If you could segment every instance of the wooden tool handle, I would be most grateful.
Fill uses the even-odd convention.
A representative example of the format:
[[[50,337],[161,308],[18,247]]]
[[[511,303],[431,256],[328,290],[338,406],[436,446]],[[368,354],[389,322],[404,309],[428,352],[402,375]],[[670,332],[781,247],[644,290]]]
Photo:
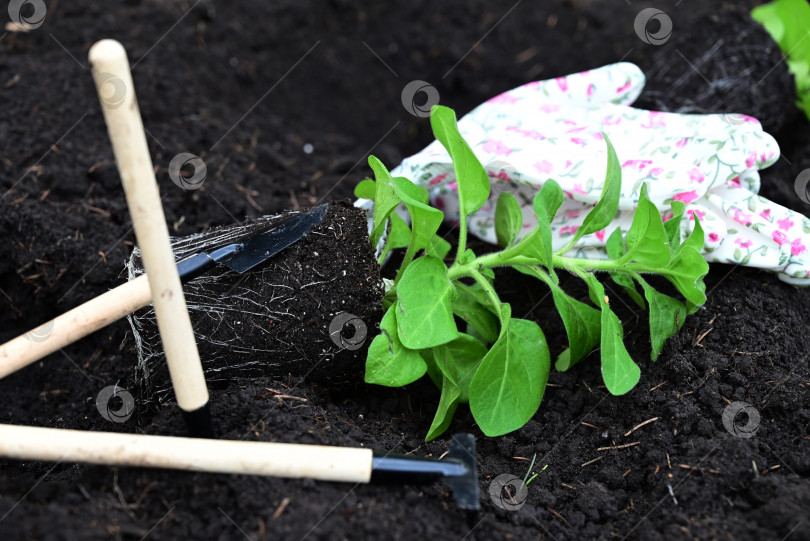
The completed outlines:
[[[361,483],[368,483],[371,477],[373,454],[371,449],[275,443],[199,439],[98,432],[6,425],[0,425],[0,456],[13,459],[87,463],[108,465],[165,468],[221,473],[260,475]]]
[[[113,40],[103,40],[90,47],[89,56],[94,78],[133,223],[144,266],[151,288],[157,321],[178,404],[186,412],[202,411],[207,405],[209,397],[193,332],[171,246],[154,172],[138,107],[126,52],[121,44]]]
[[[0,379],[92,333],[149,304],[151,300],[151,291],[147,277],[142,275],[81,305],[22,335],[0,346]]]

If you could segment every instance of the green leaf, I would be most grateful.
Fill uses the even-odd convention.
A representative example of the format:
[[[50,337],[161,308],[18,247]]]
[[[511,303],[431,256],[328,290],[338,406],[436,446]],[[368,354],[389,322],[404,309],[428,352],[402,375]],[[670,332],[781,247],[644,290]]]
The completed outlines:
[[[601,334],[600,345],[602,376],[608,391],[614,395],[622,395],[631,390],[638,382],[640,378],[640,369],[631,358],[624,345],[622,323],[611,309],[609,305],[609,299],[605,296],[603,287],[593,274],[583,273],[582,277],[586,280],[593,297],[600,299],[601,317]]]
[[[380,324],[381,334],[375,337],[369,348],[366,362],[365,383],[394,387],[406,385],[422,377],[427,370],[427,365],[418,352],[407,348],[399,341],[396,319],[396,302],[385,314]]]
[[[612,280],[623,289],[626,294],[641,308],[645,308],[645,302],[641,295],[637,289],[635,283],[631,277],[621,272],[610,272],[609,274]]]
[[[427,190],[401,177],[391,178],[391,184],[396,194],[406,205],[412,221],[412,244],[415,251],[427,247],[433,238],[442,222],[444,216],[443,212],[430,206],[426,203],[429,196]]]
[[[392,177],[380,160],[373,156],[369,156],[368,162],[374,172],[376,178],[374,200],[374,209],[372,229],[370,236],[372,246],[376,247],[384,231],[387,218],[401,201],[391,184]],[[363,190],[368,192],[368,184],[366,184]]]
[[[498,243],[501,248],[505,248],[509,246],[514,242],[521,230],[522,226],[522,213],[520,205],[515,197],[509,192],[502,192],[498,199],[496,206],[495,219],[495,230]]]
[[[434,361],[441,374],[442,380],[440,401],[433,421],[426,437],[426,441],[430,441],[443,433],[449,426],[453,415],[459,403],[465,403],[469,401],[469,389],[470,383],[487,350],[479,341],[469,335],[461,334],[457,339],[447,344],[433,348]]]
[[[548,179],[543,185],[535,197],[534,202],[534,209],[536,214],[544,216],[544,221],[551,223],[564,200],[564,194],[558,183],[552,179]]]
[[[440,259],[444,259],[452,248],[450,243],[437,234],[433,236],[429,244],[425,248],[426,254],[434,256]]]
[[[558,357],[555,364],[555,368],[560,371],[565,371],[578,362],[587,355],[600,343],[600,311],[569,296],[561,289],[556,280],[536,267],[517,265],[513,267],[520,272],[539,279],[548,285],[551,290],[556,308],[564,323],[569,341],[569,348],[563,351]]]
[[[699,220],[696,216],[695,228],[692,233],[676,251],[673,255],[669,264],[660,271],[680,292],[688,301],[698,306],[704,304],[706,300],[704,277],[708,272],[709,268],[705,258],[699,253],[703,246],[703,231]]]
[[[805,0],[778,0],[757,7],[751,12],[751,16],[762,24],[780,47],[783,53],[788,56],[787,66],[794,77],[796,86],[797,104],[804,112],[808,119],[810,119],[810,51],[809,29],[807,23],[810,18],[810,7]]]
[[[488,295],[478,283],[474,283],[473,285],[467,285],[456,281],[455,286],[458,292],[468,295],[481,305],[494,314],[500,314],[500,306],[492,306],[492,302]]]
[[[533,229],[520,240],[514,248],[514,252],[509,251],[514,256],[520,255],[533,258],[549,268],[553,261],[549,259],[550,245],[547,245],[544,237],[543,230],[538,226]]]
[[[642,187],[639,203],[630,228],[625,236],[627,253],[622,257],[622,261],[632,261],[653,267],[659,267],[669,263],[671,256],[667,235],[660,213],[653,203],[649,199],[647,193],[647,185],[645,182]]]
[[[463,265],[473,261],[476,257],[472,249],[468,248],[459,256],[458,260],[458,264]]]
[[[480,341],[469,335],[461,333],[458,338],[446,344],[433,348],[434,359],[441,372],[452,379],[460,391],[459,400],[463,404],[469,401],[469,391],[472,379],[488,350]]]
[[[485,356],[474,376],[470,386],[470,408],[475,419],[484,434],[491,437],[502,435],[520,428],[536,413],[544,393],[550,368],[550,358],[547,343],[540,327],[532,321],[511,318],[509,306],[504,304],[504,310],[507,321],[498,340]]]
[[[436,105],[431,108],[430,122],[435,136],[445,148],[452,159],[458,188],[459,209],[468,216],[481,208],[487,201],[490,190],[489,179],[484,168],[468,144],[461,135],[458,129],[455,112],[447,107]]]
[[[674,252],[680,245],[680,225],[686,206],[682,201],[673,200],[671,204],[671,208],[673,212],[673,217],[663,224],[665,229],[671,252]]]
[[[541,189],[534,198],[534,209],[538,220],[537,227],[538,234],[542,242],[542,247],[539,248],[543,256],[541,260],[548,266],[550,272],[554,275],[553,267],[551,264],[553,254],[552,243],[551,221],[556,214],[563,201],[564,197],[562,190],[558,184],[552,180],[548,180],[543,185]]]
[[[406,248],[410,242],[411,236],[411,232],[410,228],[398,214],[395,212],[389,216],[390,226],[386,239],[384,248],[380,256],[379,262],[383,262],[391,250],[402,248]]]
[[[708,271],[708,265],[702,255],[692,248],[684,250],[680,250],[673,258],[672,262],[664,269],[666,278],[676,286],[680,293],[689,301],[696,305],[702,305],[706,302],[705,285],[702,279]]]
[[[649,304],[651,349],[651,360],[656,361],[667,340],[678,332],[686,316],[686,306],[681,302],[656,290],[640,277],[637,277],[644,291],[645,296]]]
[[[640,378],[640,369],[634,362],[625,348],[623,341],[623,330],[621,322],[615,314],[607,306],[602,309],[602,334],[601,343],[602,371],[603,379],[609,392],[614,395],[621,395],[626,393],[636,386]]]
[[[460,391],[458,387],[451,379],[442,374],[441,394],[439,403],[431,425],[425,438],[426,443],[431,441],[445,432],[449,427],[452,421],[453,416],[458,406]]]
[[[441,260],[432,256],[422,256],[411,263],[405,271],[397,287],[396,319],[400,339],[405,346],[411,349],[422,349],[436,346],[454,340],[459,334],[453,317],[452,302],[456,296],[456,289],[447,277],[447,268]]]
[[[606,245],[606,250],[610,259],[619,260],[627,253],[621,229],[617,227],[608,238]]]
[[[479,302],[471,292],[472,288],[465,287],[464,289],[458,289],[458,294],[452,303],[452,307],[454,314],[461,318],[477,331],[481,338],[489,344],[493,343],[497,340],[499,333],[499,324],[498,320],[491,310]],[[482,290],[482,292],[488,303],[488,298]]]
[[[609,272],[611,279],[627,293],[640,308],[645,308],[644,300],[638,292],[632,279],[625,274],[620,272]],[[608,238],[606,245],[606,250],[610,259],[619,260],[627,253],[621,229],[617,227]]]
[[[704,232],[700,220],[696,215],[695,220],[695,226],[692,232],[689,236],[684,242],[682,246],[689,247],[699,252],[703,249],[704,245]]]
[[[564,196],[562,190],[556,182],[550,179],[543,184],[540,191],[534,197],[534,208],[538,223],[536,227],[523,237],[516,247],[514,255],[522,255],[536,259],[545,265],[553,277],[555,273],[552,264],[553,249],[552,244],[551,221],[562,203]]]
[[[437,388],[442,389],[442,374],[435,362],[433,356],[433,349],[431,348],[423,349],[418,351],[427,365],[427,374],[436,386]]]
[[[563,321],[568,338],[569,348],[562,352],[558,357],[555,364],[555,368],[560,371],[565,371],[577,363],[592,351],[600,343],[601,329],[601,320],[600,311],[569,296],[559,286],[550,284],[555,305]]]
[[[607,167],[605,183],[598,202],[585,218],[582,225],[577,231],[571,243],[572,246],[578,239],[587,234],[594,233],[607,227],[616,215],[621,194],[621,168],[614,148],[607,135],[602,132],[607,146]]]
[[[363,198],[367,199],[374,200],[376,195],[376,186],[374,181],[370,179],[363,179],[355,188],[354,193],[355,197],[359,198]]]

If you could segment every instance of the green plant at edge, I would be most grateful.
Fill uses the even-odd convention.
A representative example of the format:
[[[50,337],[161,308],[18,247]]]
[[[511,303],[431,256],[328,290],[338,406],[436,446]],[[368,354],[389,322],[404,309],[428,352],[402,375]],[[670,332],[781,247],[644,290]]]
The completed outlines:
[[[754,8],[751,13],[752,18],[764,26],[785,55],[788,68],[794,77],[797,97],[796,106],[803,111],[806,117],[810,120],[810,45],[808,21],[810,21],[810,6],[806,0],[775,0],[769,3]]]
[[[365,382],[394,387],[411,383],[427,374],[441,391],[438,408],[425,440],[434,439],[447,429],[458,406],[467,403],[483,434],[496,437],[520,428],[536,413],[545,391],[551,363],[547,341],[537,322],[514,317],[510,305],[501,301],[495,289],[493,267],[510,267],[540,280],[551,289],[554,303],[567,331],[569,346],[556,359],[555,368],[565,372],[595,348],[600,348],[602,377],[609,392],[617,396],[628,392],[639,382],[640,370],[623,345],[623,328],[596,273],[606,273],[641,305],[649,305],[652,360],[658,357],[666,340],[679,330],[685,318],[706,301],[704,278],[709,268],[700,251],[705,240],[698,220],[691,235],[681,244],[679,226],[686,205],[672,201],[673,218],[665,223],[643,185],[632,225],[626,234],[616,227],[606,242],[609,259],[581,259],[563,255],[583,236],[607,229],[617,212],[621,189],[621,171],[617,156],[607,136],[608,158],[606,180],[599,200],[565,247],[555,251],[552,247],[551,223],[565,196],[554,180],[545,182],[532,203],[539,224],[518,241],[523,222],[520,205],[511,193],[503,192],[496,203],[495,226],[501,250],[479,256],[466,247],[467,217],[485,205],[491,189],[485,170],[459,132],[453,110],[434,105],[430,119],[434,134],[451,156],[457,180],[460,215],[458,247],[450,258],[451,245],[436,234],[444,214],[430,205],[427,190],[401,177],[394,177],[373,155],[368,160],[377,180],[366,179],[356,187],[355,195],[375,201],[371,238],[374,247],[388,230],[381,261],[391,249],[406,248],[404,258],[393,282],[386,288],[380,332],[370,344],[366,362]],[[560,286],[556,270],[563,269],[586,281],[593,307],[566,294]],[[651,274],[663,276],[674,285],[686,300],[679,300],[655,290],[643,277]],[[393,210],[403,203],[412,219],[410,228]]]

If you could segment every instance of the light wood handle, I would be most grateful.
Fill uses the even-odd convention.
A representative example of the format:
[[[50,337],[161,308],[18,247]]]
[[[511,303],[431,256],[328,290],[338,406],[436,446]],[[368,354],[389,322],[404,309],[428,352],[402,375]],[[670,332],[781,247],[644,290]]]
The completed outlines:
[[[79,306],[20,336],[0,346],[0,379],[92,333],[149,304],[151,300],[151,291],[147,277],[142,275]]]
[[[106,465],[166,468],[217,473],[261,475],[294,478],[311,478],[319,480],[368,483],[371,475],[373,453],[371,449],[273,443],[199,439],[83,431],[8,425],[0,425],[0,456],[13,459],[72,463],[77,462]]]
[[[94,78],[133,223],[144,266],[151,288],[158,326],[176,396],[180,407],[187,412],[199,410],[207,404],[209,398],[197,347],[180,280],[173,255],[155,176],[138,107],[126,52],[121,44],[113,40],[103,40],[90,47],[89,56]]]

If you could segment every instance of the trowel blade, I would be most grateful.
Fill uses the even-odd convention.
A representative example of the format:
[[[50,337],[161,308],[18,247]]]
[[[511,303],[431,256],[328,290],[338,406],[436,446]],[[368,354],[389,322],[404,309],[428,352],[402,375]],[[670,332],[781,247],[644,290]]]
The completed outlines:
[[[244,246],[236,253],[220,260],[218,262],[239,273],[243,273],[260,264],[296,242],[309,232],[311,228],[321,222],[328,209],[328,205],[324,204],[285,219],[278,224],[274,224],[273,228],[244,242]]]

